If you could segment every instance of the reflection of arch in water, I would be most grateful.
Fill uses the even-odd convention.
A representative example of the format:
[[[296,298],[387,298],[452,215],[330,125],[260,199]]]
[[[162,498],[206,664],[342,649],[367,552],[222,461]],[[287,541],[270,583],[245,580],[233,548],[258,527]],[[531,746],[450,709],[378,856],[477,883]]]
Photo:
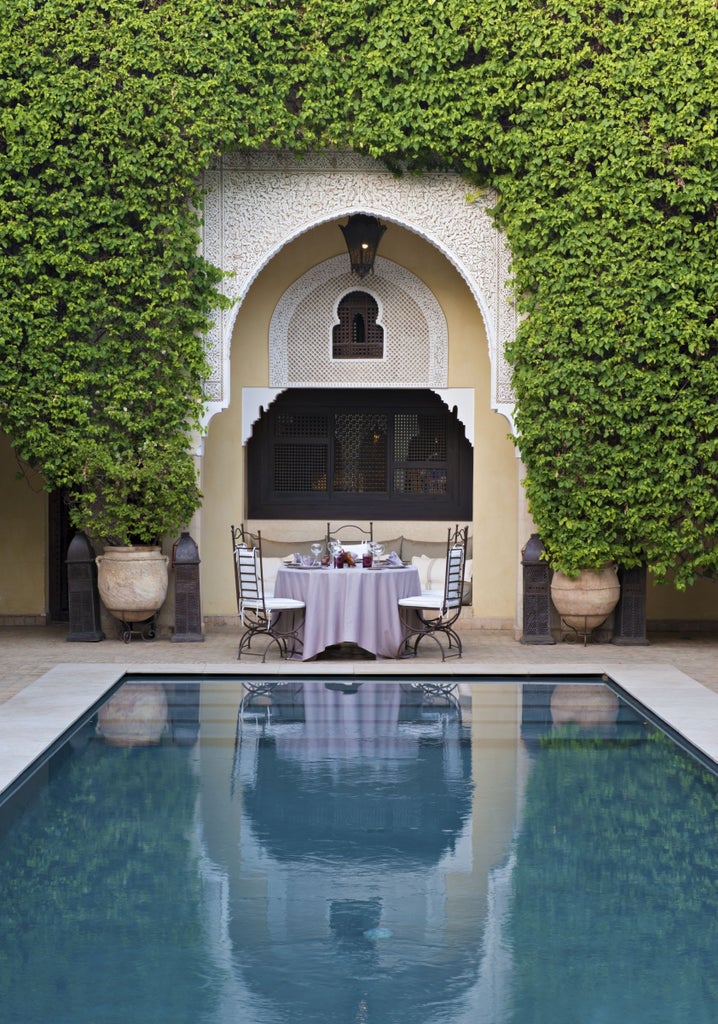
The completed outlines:
[[[300,707],[294,693],[283,710],[278,701],[267,721],[255,725],[253,771],[242,792],[244,854],[262,868],[266,886],[262,921],[242,922],[244,907],[229,910],[229,933],[234,955],[255,995],[276,992],[276,999],[298,1021],[328,1021],[385,1018],[390,1008],[393,1020],[416,1020],[438,993],[448,1001],[465,987],[465,953],[444,945],[447,872],[456,871],[457,849],[470,823],[471,779],[470,750],[462,741],[459,712],[446,701],[439,711],[410,686],[369,682],[348,693],[309,681],[304,684]],[[257,926],[265,932],[267,940],[255,945]],[[254,742],[245,724],[242,745]],[[477,914],[474,927],[478,947],[481,921]]]
[[[323,855],[332,843],[331,855],[348,864],[387,860],[387,838],[391,830],[391,855],[425,865],[437,863],[445,852],[451,850],[471,811],[470,756],[468,745],[462,745],[456,712],[445,711],[442,718],[422,718],[422,709],[413,704],[414,715],[409,719],[411,693],[397,684],[364,684],[356,694],[337,693],[318,683],[304,686],[304,723],[275,724],[258,737],[256,782],[244,791],[244,808],[262,847],[280,861]]]
[[[472,819],[472,755],[456,715],[424,715],[420,706],[406,707],[411,694],[396,698],[402,684],[362,683],[354,694],[337,691],[325,700],[325,684],[305,682],[301,703],[291,696],[285,713],[275,706],[268,718],[245,719],[239,762],[234,764],[236,796],[226,817],[235,822],[205,848],[213,880],[206,893],[216,951],[227,972],[225,999],[245,1007],[256,1024],[290,1018],[298,1024],[361,1020],[432,1021],[430,1005],[442,1019],[497,1024],[503,1020],[495,980],[496,960],[486,964],[486,879],[477,877],[477,825]],[[404,820],[394,840],[382,821],[372,818],[385,785],[389,794],[409,793],[409,777],[417,766],[427,779],[425,814],[435,802],[438,816],[427,840],[420,842],[421,824]],[[305,820],[306,838],[291,824],[289,844],[275,844],[275,832],[302,816],[290,797],[301,789],[312,791],[320,808],[313,821]],[[366,821],[359,820],[360,804],[346,810],[340,797],[351,789],[353,771],[364,779]],[[371,689],[382,715],[377,737],[371,737],[358,698]],[[271,808],[270,776],[287,784],[287,793]],[[302,754],[299,735],[305,730],[308,712],[312,735]],[[386,938],[366,936],[372,927],[387,929]],[[224,784],[233,771],[224,752]],[[345,743],[337,742],[337,720],[342,722]],[[449,737],[440,757],[442,731]]]

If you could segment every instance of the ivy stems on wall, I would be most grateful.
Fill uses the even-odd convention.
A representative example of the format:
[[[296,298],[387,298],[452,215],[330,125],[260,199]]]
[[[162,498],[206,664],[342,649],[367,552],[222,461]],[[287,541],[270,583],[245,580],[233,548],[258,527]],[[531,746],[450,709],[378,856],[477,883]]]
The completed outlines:
[[[716,353],[718,162],[715,95],[718,10],[712,0],[598,0],[337,0],[171,1],[139,5],[128,0],[48,1],[43,4],[5,4],[0,83],[2,289],[0,422],[25,460],[42,468],[48,485],[73,489],[83,521],[102,525],[103,502],[134,480],[123,506],[141,507],[147,478],[155,482],[154,505],[172,492],[189,496],[181,518],[200,500],[185,457],[187,432],[201,409],[204,357],[199,338],[217,305],[218,272],[197,257],[197,180],[212,157],[228,149],[352,147],[404,170],[453,169],[467,177],[467,190],[491,184],[501,196],[495,213],[512,248],[517,300],[526,317],[512,350],[520,450],[527,467],[529,504],[554,566],[569,572],[610,561],[631,565],[646,561],[658,579],[673,578],[680,587],[718,568]],[[175,466],[185,467],[182,487],[170,483]],[[145,532],[171,528],[157,517]]]

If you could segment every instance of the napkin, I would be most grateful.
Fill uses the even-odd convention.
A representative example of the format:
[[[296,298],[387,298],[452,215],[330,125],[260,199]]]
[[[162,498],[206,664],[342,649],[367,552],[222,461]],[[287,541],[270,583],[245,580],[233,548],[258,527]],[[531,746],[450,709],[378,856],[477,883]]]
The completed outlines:
[[[403,564],[401,559],[394,550],[392,551],[387,558],[386,561],[388,565],[397,566],[402,566]]]
[[[318,565],[320,563],[312,556],[303,556],[298,552],[294,554],[294,564],[305,566],[305,567],[310,566]]]

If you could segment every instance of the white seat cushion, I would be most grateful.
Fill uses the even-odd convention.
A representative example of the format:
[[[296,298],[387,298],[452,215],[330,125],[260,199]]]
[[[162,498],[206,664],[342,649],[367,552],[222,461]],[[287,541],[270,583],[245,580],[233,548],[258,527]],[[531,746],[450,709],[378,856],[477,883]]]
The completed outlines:
[[[300,600],[289,598],[285,598],[269,596],[265,598],[264,604],[267,611],[297,609],[304,608],[305,604]],[[243,607],[254,609],[261,609],[262,605],[262,601],[257,599],[249,599],[242,602]]]
[[[290,598],[269,596],[265,598],[265,606],[268,611],[277,611],[295,609],[301,609],[305,607],[305,603],[300,600]]]
[[[441,609],[443,602],[443,593],[437,593],[425,592],[420,595],[402,598],[398,602],[399,606],[408,608],[419,609]]]

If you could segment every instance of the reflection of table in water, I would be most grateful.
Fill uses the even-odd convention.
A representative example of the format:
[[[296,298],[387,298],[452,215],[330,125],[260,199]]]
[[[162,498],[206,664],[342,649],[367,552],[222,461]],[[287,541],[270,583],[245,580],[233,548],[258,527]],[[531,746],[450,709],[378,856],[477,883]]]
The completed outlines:
[[[382,657],[395,657],[404,635],[398,612],[398,599],[421,594],[419,571],[413,567],[374,569],[353,568],[333,569],[296,569],[283,567],[278,570],[274,592],[276,597],[290,597],[305,601],[306,613],[303,634],[303,660],[311,659],[327,647],[344,642],[356,643],[361,648]]]

